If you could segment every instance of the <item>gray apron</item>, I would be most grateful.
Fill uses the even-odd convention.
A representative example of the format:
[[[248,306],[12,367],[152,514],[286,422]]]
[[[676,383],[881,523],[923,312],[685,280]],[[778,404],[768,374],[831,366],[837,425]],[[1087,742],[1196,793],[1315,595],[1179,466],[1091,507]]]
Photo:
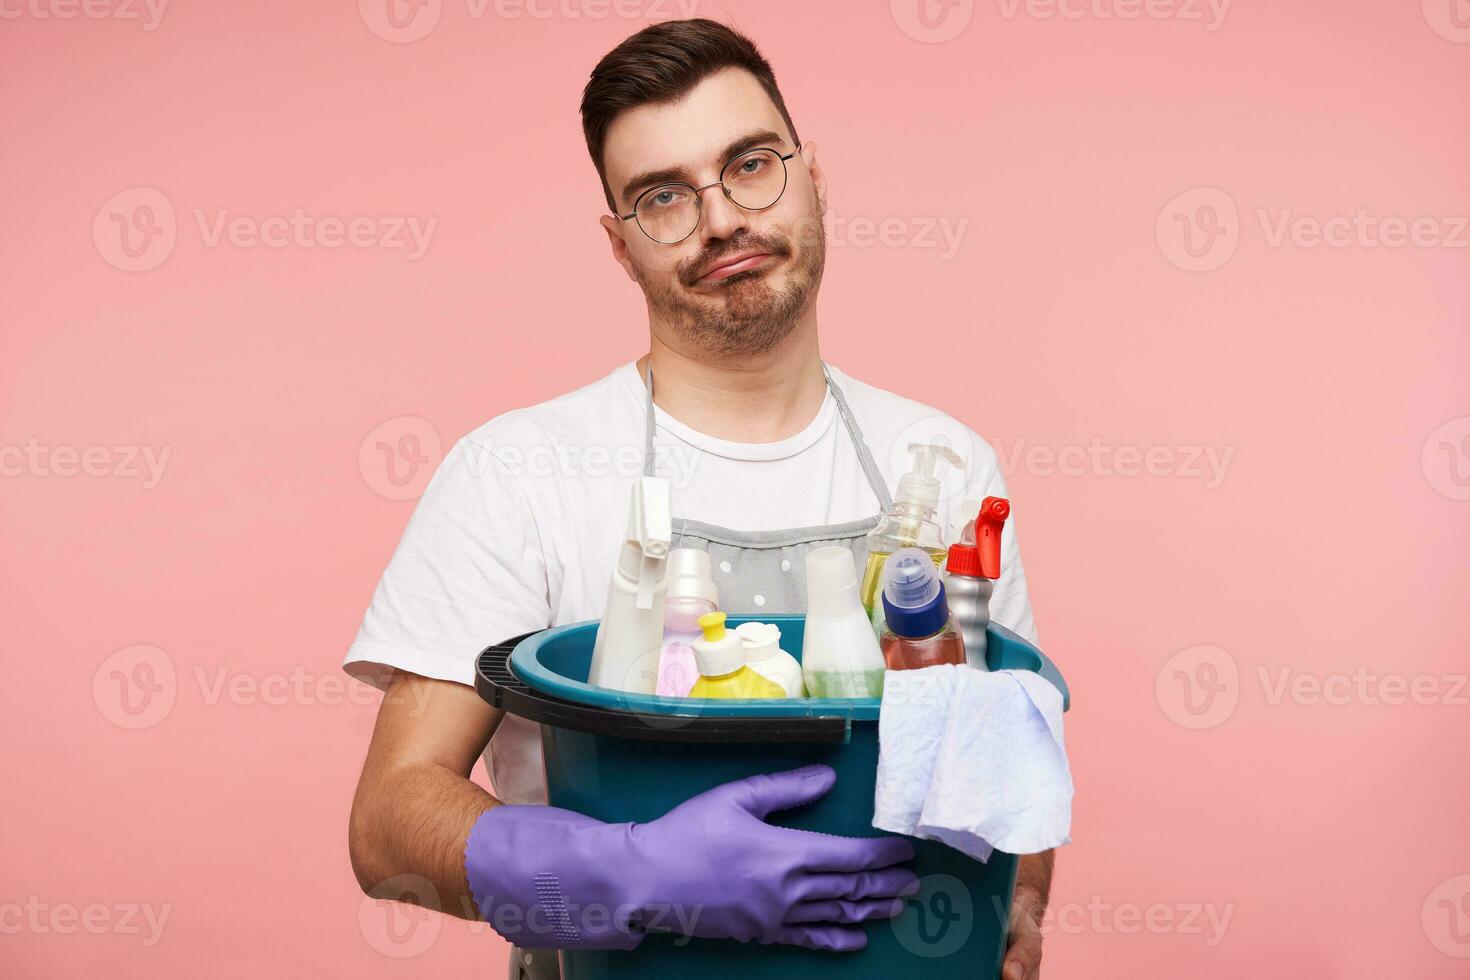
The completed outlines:
[[[851,550],[860,581],[867,561],[866,535],[877,525],[879,513],[868,518],[845,523],[776,530],[740,531],[692,520],[676,520],[674,546],[702,548],[708,550],[722,610],[747,615],[805,613],[805,558],[810,549],[827,545],[840,545]],[[867,480],[883,512],[893,504],[889,491],[840,388],[823,364],[824,377]],[[560,980],[560,971],[555,950],[512,950],[508,980]],[[656,427],[650,367],[647,377],[647,412],[644,475],[655,476],[654,438]]]

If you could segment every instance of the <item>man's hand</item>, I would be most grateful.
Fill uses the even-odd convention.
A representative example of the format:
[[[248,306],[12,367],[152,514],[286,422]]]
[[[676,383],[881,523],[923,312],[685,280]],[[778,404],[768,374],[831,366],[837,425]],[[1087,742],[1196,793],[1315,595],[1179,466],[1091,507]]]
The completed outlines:
[[[1018,890],[1013,901],[1010,915],[1008,945],[1002,972],[1002,980],[1039,980],[1043,938],[1040,927],[1040,920],[1044,908],[1037,908],[1036,893],[1031,890],[1023,891]]]
[[[1007,948],[1001,975],[1003,980],[1039,980],[1042,949],[1041,921],[1048,901],[1054,860],[1054,851],[1049,851],[1039,854],[1020,857],[1017,880],[1011,907]]]

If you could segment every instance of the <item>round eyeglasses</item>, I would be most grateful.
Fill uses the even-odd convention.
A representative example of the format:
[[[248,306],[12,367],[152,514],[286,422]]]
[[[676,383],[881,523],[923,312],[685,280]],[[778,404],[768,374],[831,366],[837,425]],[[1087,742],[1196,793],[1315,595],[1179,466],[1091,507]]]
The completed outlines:
[[[700,187],[678,182],[659,184],[639,194],[631,213],[616,216],[624,221],[635,219],[641,231],[655,242],[670,245],[680,243],[694,233],[701,218],[701,194],[708,188],[719,186],[730,201],[745,210],[760,211],[772,207],[783,195],[787,182],[786,162],[795,156],[795,152],[783,155],[771,148],[756,148],[733,157],[722,170],[720,180]]]

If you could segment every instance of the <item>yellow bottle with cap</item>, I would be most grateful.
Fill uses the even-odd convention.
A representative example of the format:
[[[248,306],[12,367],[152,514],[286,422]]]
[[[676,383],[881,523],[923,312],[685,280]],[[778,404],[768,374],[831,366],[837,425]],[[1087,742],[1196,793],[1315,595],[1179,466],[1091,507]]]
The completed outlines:
[[[725,628],[726,613],[716,611],[701,616],[697,621],[704,635],[692,643],[696,664],[701,675],[689,693],[690,698],[743,699],[756,698],[781,698],[787,695],[782,686],[747,667],[741,638]]]

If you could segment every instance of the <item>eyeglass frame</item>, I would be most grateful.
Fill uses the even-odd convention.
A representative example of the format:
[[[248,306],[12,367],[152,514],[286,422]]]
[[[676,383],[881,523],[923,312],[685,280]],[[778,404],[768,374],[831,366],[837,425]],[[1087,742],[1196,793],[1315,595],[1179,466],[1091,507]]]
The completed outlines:
[[[789,183],[789,169],[785,164],[800,153],[800,147],[788,154],[782,154],[778,148],[767,146],[758,146],[749,148],[734,155],[722,165],[720,179],[698,188],[687,182],[671,181],[657,184],[642,191],[634,201],[633,210],[626,215],[621,215],[614,212],[614,216],[623,221],[636,219],[638,206],[648,194],[666,187],[682,187],[691,190],[696,208],[696,221],[688,233],[677,241],[665,242],[655,238],[638,223],[638,228],[649,240],[662,245],[674,245],[682,243],[697,231],[702,220],[702,193],[712,187],[719,186],[728,201],[745,211],[756,212],[767,210],[780,201]],[[782,189],[771,203],[760,208],[748,208],[736,202],[725,184],[724,175],[730,165],[741,158],[761,150],[774,154],[783,166],[783,182]]]

